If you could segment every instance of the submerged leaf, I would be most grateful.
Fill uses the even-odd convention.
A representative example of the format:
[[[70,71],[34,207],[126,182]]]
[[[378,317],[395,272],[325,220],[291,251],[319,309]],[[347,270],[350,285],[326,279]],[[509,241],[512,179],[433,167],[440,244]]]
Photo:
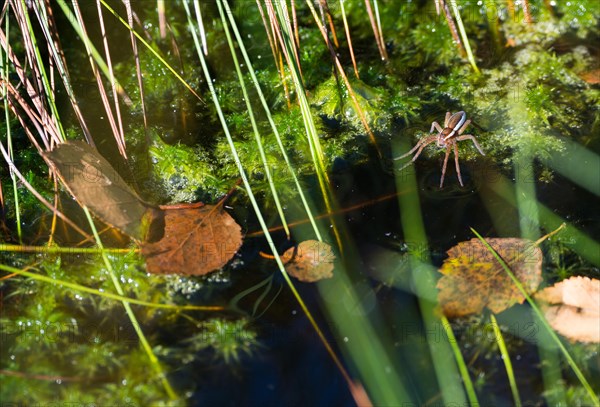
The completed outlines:
[[[221,206],[206,205],[197,209],[173,209],[164,211],[164,222],[165,226],[163,238],[155,243],[149,242],[142,243],[142,254],[146,257],[147,270],[152,273],[163,274],[203,275],[220,268],[229,262],[241,245],[242,240],[241,228],[229,214],[222,210]]]
[[[96,216],[109,225],[117,228],[130,236],[139,240],[144,240],[147,223],[141,220],[145,219],[150,221],[156,217],[154,208],[144,202],[124,180],[105,158],[100,155],[96,149],[81,141],[70,141],[57,145],[51,152],[45,152],[44,156],[70,192],[80,204],[86,206]]]
[[[481,312],[485,306],[494,313],[498,313],[517,303],[522,303],[525,299],[510,277],[495,258],[479,239],[474,238],[467,242],[461,242],[447,251],[449,258],[445,260],[440,270],[444,275],[438,282],[437,286],[440,290],[438,298],[445,315],[452,317],[462,316]],[[495,251],[499,254],[522,284],[528,293],[535,291],[541,281],[542,251],[529,240],[514,238],[489,238],[485,239]]]
[[[546,318],[552,327],[561,334],[573,341],[590,342],[600,342],[600,280],[580,276],[569,278],[543,290],[536,294],[535,298],[540,301]]]
[[[286,263],[285,268],[288,274],[303,282],[314,282],[323,279],[333,277],[333,273],[335,256],[330,245],[326,243],[314,240],[308,240],[300,243],[297,247],[288,249],[282,256],[282,260]]]

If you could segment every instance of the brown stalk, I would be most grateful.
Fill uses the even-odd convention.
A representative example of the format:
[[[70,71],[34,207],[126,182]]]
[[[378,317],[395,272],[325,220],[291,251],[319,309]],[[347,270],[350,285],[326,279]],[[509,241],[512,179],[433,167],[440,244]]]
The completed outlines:
[[[148,124],[146,107],[145,102],[144,84],[142,78],[140,58],[136,38],[132,31],[130,31],[130,36],[131,44],[135,62],[136,70],[136,74],[140,96],[145,137],[147,145],[150,145],[150,140],[148,132]],[[123,0],[126,10],[127,17],[127,21],[130,27],[133,27],[133,18],[131,4],[130,0]]]
[[[116,123],[111,123],[111,127],[117,128],[118,124],[118,132],[114,134],[115,138],[120,154],[127,160],[126,145],[120,107],[118,97],[118,93],[116,87],[116,82],[113,80],[111,84],[113,96],[113,100],[116,116]],[[97,1],[97,5],[99,24],[101,31],[105,53],[106,61],[111,78],[114,78],[114,73],[111,61],[110,51],[102,13],[102,7],[99,1]],[[114,120],[114,117],[109,115],[109,120]]]
[[[375,38],[382,60],[387,60],[388,56],[382,36],[380,34],[375,17],[373,13],[370,0],[365,0],[365,4],[367,12],[368,13],[372,28]]]
[[[291,0],[292,17],[293,23],[294,35],[296,43],[296,45],[299,49],[300,45],[299,32],[297,16],[296,11],[295,0]]]
[[[65,56],[61,44],[60,39],[54,17],[53,11],[49,0],[45,0],[45,7],[49,31],[49,33],[46,33],[44,24],[39,23],[43,29],[48,43],[53,42],[57,55],[53,52],[49,51],[49,55],[53,58],[49,60],[51,61],[54,59],[61,68],[59,70],[65,88],[68,92],[70,102],[86,140],[91,140],[91,135],[89,129],[78,104],[72,89],[69,85],[70,81],[69,73]],[[35,8],[36,14],[39,20],[45,17]]]
[[[19,179],[24,186],[45,206],[50,210],[57,216],[61,218],[64,222],[68,224],[75,230],[83,236],[89,239],[93,238],[84,231],[59,210],[51,204],[40,194],[35,189],[20,172],[16,167],[8,155],[2,143],[0,143],[0,151],[4,157],[5,160],[13,172]],[[28,132],[29,132],[29,128],[23,127]]]
[[[266,0],[266,6],[269,16],[272,25],[281,45],[282,50],[285,52],[285,43],[281,35],[281,31],[272,2]],[[296,62],[300,75],[300,79],[303,81],[302,69],[298,52],[298,48],[292,40],[291,42],[292,46],[293,56]],[[289,24],[290,20],[289,18],[289,14],[286,7],[284,3],[284,12],[286,13],[283,23],[288,26],[288,32],[292,32],[292,28]]]
[[[446,0],[438,0],[442,6],[441,8],[443,12],[449,28],[454,41],[457,45],[462,57],[466,57],[466,52],[463,45],[458,32],[457,28]],[[436,8],[439,14],[439,10],[436,1]]]
[[[340,6],[342,10],[343,16],[342,21],[343,19],[344,28],[347,40],[351,58],[356,78],[360,79],[355,56],[352,43],[350,31],[345,13],[345,10],[343,4],[344,0],[340,0]]]
[[[167,31],[166,28],[166,22],[165,1],[163,0],[157,0],[158,17],[159,23],[159,30],[160,36],[162,39],[166,38]]]
[[[43,89],[42,76],[37,65],[32,62],[36,60],[33,42],[32,38],[28,35],[23,35],[23,43],[32,73],[32,77],[35,82],[30,82],[24,68],[20,65],[13,64],[20,79],[26,86],[25,88],[35,107],[40,117],[40,121],[43,125],[40,135],[46,144],[48,143],[48,136],[45,129],[54,129],[54,124],[52,118],[48,115],[45,103],[44,93]],[[29,33],[24,9],[22,3],[18,1],[12,1],[12,6],[15,18],[19,26],[22,33]],[[9,55],[11,62],[14,60],[18,62],[9,46],[6,38],[4,32],[0,31],[0,40],[5,50]],[[60,142],[61,138],[57,133],[56,138],[57,142]]]
[[[120,138],[119,133],[110,104],[99,70],[92,56],[91,52],[86,45],[86,50],[93,74],[95,78],[104,109],[115,140],[119,140]],[[74,0],[73,3],[73,8],[79,24],[84,35],[88,36],[86,28],[81,12],[78,1]],[[122,155],[123,152],[119,151]],[[121,147],[119,147],[120,151]]]
[[[325,15],[327,19],[330,29],[330,31],[332,35],[333,42],[336,48],[339,48],[339,44],[335,28],[330,10],[328,6],[327,0],[319,0],[319,5],[321,13]]]
[[[289,91],[287,85],[285,78],[285,74],[282,57],[280,52],[278,48],[278,43],[274,39],[275,36],[273,24],[268,24],[265,17],[260,0],[256,0],[256,1],[267,37],[274,59],[275,65],[278,71],[279,77],[284,89],[285,98],[287,103],[287,107],[290,108],[291,107]]]
[[[333,55],[333,58],[338,71],[343,80],[354,107],[368,135],[370,140],[375,148],[380,159],[382,155],[374,135],[367,121],[363,111],[356,97],[356,95],[352,88],[341,63],[337,55]],[[314,20],[317,24],[325,42],[327,43],[327,34],[325,28],[319,22],[316,13],[309,0],[306,1],[313,15]]]
[[[533,24],[533,19],[530,10],[529,1],[527,0],[523,0],[523,10],[525,21],[528,24]]]

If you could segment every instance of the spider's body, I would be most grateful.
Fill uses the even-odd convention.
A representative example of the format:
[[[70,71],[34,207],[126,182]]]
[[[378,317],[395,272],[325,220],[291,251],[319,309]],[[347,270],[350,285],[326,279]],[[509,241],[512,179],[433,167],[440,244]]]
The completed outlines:
[[[401,168],[404,168],[415,161],[421,153],[424,147],[434,142],[437,142],[437,146],[446,148],[446,153],[443,165],[440,186],[442,188],[449,156],[452,149],[454,150],[455,164],[460,185],[463,186],[458,158],[458,153],[457,142],[468,139],[471,140],[479,152],[483,155],[485,154],[479,145],[474,136],[469,134],[465,135],[462,134],[472,120],[466,120],[466,113],[462,111],[452,114],[449,112],[446,113],[443,129],[435,120],[432,124],[430,131],[430,135],[421,139],[408,153],[394,159],[397,160],[403,158],[417,151],[411,160]],[[432,134],[435,128],[438,132],[436,135]]]

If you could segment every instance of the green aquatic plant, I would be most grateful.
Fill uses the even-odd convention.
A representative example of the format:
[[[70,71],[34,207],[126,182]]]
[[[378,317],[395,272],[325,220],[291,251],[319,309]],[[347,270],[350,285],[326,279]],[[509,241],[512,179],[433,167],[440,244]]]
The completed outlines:
[[[173,7],[162,14],[170,24],[163,39],[150,1],[135,6],[143,26],[134,28],[147,43],[139,51],[145,93],[137,80],[136,64],[123,45],[112,68],[97,50],[92,56],[110,83],[121,83],[131,102],[122,104],[128,162],[118,171],[139,189],[139,193],[153,203],[215,201],[246,175],[247,182],[234,199],[239,214],[252,202],[258,218],[267,220],[262,229],[273,253],[277,247],[266,227],[278,224],[275,208],[303,220],[334,191],[327,178],[338,156],[353,165],[386,161],[389,139],[404,144],[427,133],[432,120],[440,121],[446,112],[463,110],[475,121],[469,129],[478,139],[492,164],[500,164],[499,173],[510,171],[514,160],[529,166],[528,179],[534,179],[538,169],[549,180],[554,170],[566,172],[568,180],[591,187],[595,176],[584,178],[551,162],[578,143],[593,146],[600,116],[596,108],[600,91],[579,77],[593,69],[595,61],[587,46],[597,33],[598,5],[594,0],[552,5],[530,0],[534,24],[524,24],[520,7],[515,16],[493,19],[491,1],[481,5],[449,1],[455,16],[462,15],[463,42],[472,44],[471,64],[459,51],[443,18],[435,15],[434,2],[392,2],[344,0],[344,10],[328,1],[340,46],[329,50],[319,29],[330,24],[313,3],[294,2],[296,21],[277,3],[270,21],[290,22],[290,27],[263,27],[257,8],[228,9],[228,3],[185,2],[191,8]],[[46,253],[42,255],[3,254],[7,264],[23,267],[34,264],[34,272],[51,280],[25,274],[0,281],[9,352],[2,354],[2,398],[31,404],[54,399],[102,404],[128,403],[147,405],[166,402],[163,374],[148,374],[156,356],[175,371],[194,361],[240,363],[255,354],[260,337],[249,320],[226,315],[216,319],[175,304],[204,303],[225,286],[232,292],[244,292],[243,279],[229,269],[204,279],[149,276],[137,252],[121,255],[104,251],[103,255]],[[476,402],[483,388],[470,385],[470,364],[459,355],[464,342],[440,345],[423,335],[423,356],[413,364],[420,368],[431,354],[431,372],[405,381],[414,365],[394,357],[389,347],[397,338],[380,320],[379,296],[369,310],[355,286],[366,279],[354,264],[363,264],[353,240],[341,216],[321,223],[313,219],[313,232],[326,240],[329,223],[339,232],[341,257],[334,286],[318,285],[334,334],[348,363],[355,367],[357,379],[345,376],[349,384],[360,379],[377,404],[401,404],[430,395],[449,403]],[[38,152],[17,129],[35,119],[18,110],[21,125],[11,120],[14,160],[28,182],[49,201],[53,201],[53,186]],[[4,232],[10,240],[19,217],[33,226],[22,234],[26,239],[48,239],[51,213],[37,221],[40,207],[31,193],[18,187],[16,197],[3,193]],[[417,319],[431,329],[441,322],[451,331],[453,322],[437,318],[431,304],[434,277],[426,256],[414,256],[403,269],[417,295],[420,308]],[[477,184],[481,191],[491,188],[537,227],[557,221],[553,208],[537,204],[535,185],[499,192],[499,186],[513,184],[501,178],[495,185]],[[415,186],[399,182],[403,239],[428,245]],[[64,122],[69,140],[91,135],[110,162],[121,162],[110,151],[115,143],[103,122],[91,124],[90,131],[71,117]],[[92,44],[102,51],[103,39],[83,32],[83,22],[96,19],[87,9],[82,20],[73,13],[77,3],[58,5],[90,50]],[[569,244],[583,268],[594,262],[597,242],[575,229]],[[298,50],[298,60],[287,64],[272,61],[266,33],[287,35],[286,51]],[[72,68],[87,62],[82,48],[69,42],[64,55],[75,81],[89,81],[89,72]],[[76,320],[74,328],[39,346],[43,321],[60,324]],[[575,271],[573,256],[561,252],[556,268],[557,276]],[[459,145],[461,159],[480,159],[470,145]],[[185,20],[189,14],[198,31],[196,51]],[[122,38],[115,26],[110,26],[106,37],[111,47]],[[36,346],[50,356],[34,364],[31,351]],[[121,12],[102,2],[105,21]],[[2,191],[11,190],[7,167],[2,168]],[[342,12],[345,16],[353,46],[341,33]],[[240,34],[227,40],[224,27],[234,28],[237,20]],[[11,66],[27,66],[15,62],[2,70],[3,86],[8,82]],[[266,109],[261,110],[255,83],[263,89]],[[413,383],[439,383],[430,390],[414,389]],[[135,318],[127,318],[119,301],[130,304]],[[198,60],[204,61],[213,81],[204,79]],[[437,161],[439,152],[432,146],[423,156]],[[60,66],[46,63],[43,54],[36,54],[36,66]],[[12,41],[19,58],[25,54],[21,41]],[[237,55],[242,74],[236,77],[232,55]],[[383,153],[376,158],[369,152],[376,141]],[[65,209],[74,218],[82,213],[72,204]],[[95,103],[89,116],[109,118],[108,112],[97,113]],[[124,296],[111,297],[116,279]],[[208,82],[213,86],[216,103],[207,97]],[[356,56],[356,73],[350,65],[350,50]],[[52,91],[40,98],[53,104]],[[148,108],[145,119],[140,98],[144,98]],[[175,345],[163,338],[177,333]],[[9,5],[30,12],[19,1]],[[244,41],[250,58],[242,61]],[[275,59],[284,60],[281,44]],[[322,216],[336,209],[334,200]],[[272,201],[274,188],[282,203]],[[296,239],[304,232],[290,229]],[[148,303],[174,306],[151,308]],[[146,350],[137,346],[147,338]],[[59,34],[66,21],[58,20]],[[271,266],[257,272],[270,274]],[[61,192],[62,203],[71,199]],[[203,102],[189,90],[202,94]],[[530,201],[537,210],[526,210]],[[33,37],[36,29],[23,31]],[[334,360],[341,365],[327,341]],[[243,81],[247,95],[239,90]],[[573,401],[580,391],[573,388]]]

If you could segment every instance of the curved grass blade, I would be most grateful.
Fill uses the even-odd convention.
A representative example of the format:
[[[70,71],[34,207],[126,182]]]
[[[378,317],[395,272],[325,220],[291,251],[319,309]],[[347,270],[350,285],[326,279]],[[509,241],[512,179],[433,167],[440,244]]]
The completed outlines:
[[[467,54],[467,57],[472,67],[477,74],[481,74],[476,64],[468,39],[459,11],[456,0],[450,0],[450,2],[457,24],[463,41],[463,45]]]
[[[234,65],[242,91],[247,110],[249,116],[255,139],[268,183],[282,224],[286,233],[287,238],[290,239],[290,231],[286,219],[273,178],[264,149],[261,136],[258,127],[253,110],[240,67],[233,42],[220,0],[217,4],[223,27],[229,46]],[[198,19],[202,19],[198,11]]]
[[[188,310],[189,311],[220,311],[225,308],[221,306],[205,306],[187,305],[161,304],[148,302],[128,297],[94,289],[78,284],[67,281],[56,279],[43,275],[5,265],[0,264],[0,270],[15,274],[24,276],[39,281],[51,284],[55,284],[72,289],[76,291],[83,292],[101,297],[147,307],[153,308],[170,309],[180,311]],[[98,253],[105,253],[110,251],[103,249],[91,249]],[[0,246],[0,251],[3,249]]]
[[[107,4],[105,0],[99,0],[105,8],[112,13],[115,18],[122,24],[132,33],[136,36],[139,41],[171,72],[194,96],[201,101],[204,102],[204,101],[200,96],[171,65],[162,57],[158,53],[143,37],[134,30],[132,26],[127,23],[114,9]],[[59,0],[62,2],[63,0]]]
[[[303,205],[318,240],[322,240],[321,234],[318,228],[308,202],[298,179],[296,172],[293,167],[286,151],[275,123],[271,115],[270,110],[260,86],[250,59],[247,53],[241,36],[234,19],[233,14],[230,8],[227,0],[222,0],[226,13],[235,36],[249,73],[251,77],[260,100],[274,135],[283,158],[289,171],[293,179]],[[270,36],[267,30],[269,41],[271,41]]]
[[[469,374],[468,369],[457,341],[452,330],[449,320],[443,315],[441,315],[440,320],[447,336],[455,358],[461,376],[463,381],[469,402],[472,406],[478,406],[480,405],[477,398],[472,381]]]
[[[178,397],[167,378],[165,373],[157,357],[154,353],[147,339],[138,322],[129,302],[123,301],[123,305],[143,348],[147,355],[153,368],[160,379],[167,394],[171,400],[177,400]],[[102,253],[102,258],[117,292],[120,296],[124,296],[124,291],[117,276],[116,275],[111,263],[105,253]],[[84,206],[83,208],[93,233],[96,243],[100,249],[104,249],[102,243],[94,224],[88,209]]]
[[[520,407],[522,405],[518,389],[516,382],[512,365],[510,358],[503,336],[496,319],[493,313],[490,315],[495,338],[501,354],[505,367],[509,381],[510,386],[514,401],[516,407]]]

